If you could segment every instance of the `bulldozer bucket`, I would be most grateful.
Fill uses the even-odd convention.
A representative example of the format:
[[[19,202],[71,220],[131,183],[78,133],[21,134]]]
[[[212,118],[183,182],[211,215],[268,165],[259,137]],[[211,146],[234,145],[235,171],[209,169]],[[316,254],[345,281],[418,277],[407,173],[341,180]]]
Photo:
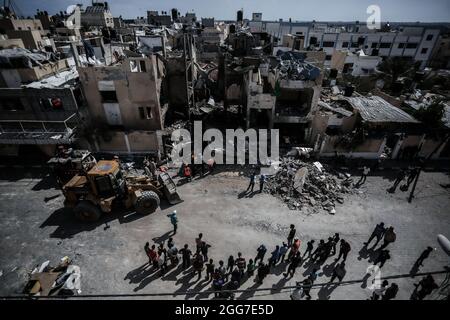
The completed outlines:
[[[163,186],[163,192],[165,196],[169,203],[173,205],[182,202],[182,201],[178,193],[177,194],[176,186],[174,182],[168,173],[164,172],[158,176],[159,183]]]

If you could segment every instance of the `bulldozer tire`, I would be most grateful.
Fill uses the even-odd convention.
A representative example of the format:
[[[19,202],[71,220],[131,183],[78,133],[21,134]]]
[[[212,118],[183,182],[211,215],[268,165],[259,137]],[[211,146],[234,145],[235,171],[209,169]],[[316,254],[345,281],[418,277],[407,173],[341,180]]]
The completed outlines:
[[[135,206],[136,213],[144,215],[152,213],[158,208],[160,204],[160,200],[158,195],[155,192],[151,191],[142,191],[142,195],[137,199]]]
[[[93,222],[99,220],[100,216],[101,216],[101,212],[94,204],[89,201],[81,201],[76,205],[74,209],[75,217],[79,220],[86,222]]]

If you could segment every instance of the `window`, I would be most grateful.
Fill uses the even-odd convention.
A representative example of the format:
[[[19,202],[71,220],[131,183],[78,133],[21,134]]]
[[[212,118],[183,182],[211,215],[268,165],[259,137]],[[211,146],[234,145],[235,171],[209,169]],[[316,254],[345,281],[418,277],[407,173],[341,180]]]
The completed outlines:
[[[326,55],[325,60],[330,61],[332,59],[332,55]]]
[[[374,49],[376,49],[378,45],[379,44],[375,42],[371,44],[371,48]]]
[[[117,96],[115,91],[99,91],[102,99],[102,102],[118,102]]]
[[[432,34],[429,34],[428,36],[427,34],[426,41],[431,41],[433,39],[433,35]]]
[[[351,44],[351,48],[358,48],[359,46],[358,42],[352,42]]]
[[[426,54],[428,52],[428,48],[422,48],[421,53],[422,54]]]
[[[40,106],[42,111],[55,110],[64,110],[63,105],[63,103],[61,99],[57,97],[53,97],[55,98],[41,98],[39,101]]]
[[[342,47],[344,48],[348,48],[349,44],[349,42],[345,41],[347,42],[343,42]]]
[[[131,72],[146,72],[146,67],[145,60],[130,60],[130,68]]]
[[[398,43],[398,48],[401,49],[405,48],[406,44],[407,43]]]
[[[317,43],[317,38],[315,37],[311,37],[310,40],[310,45],[316,45]]]
[[[391,45],[393,44],[389,43],[380,43],[380,48],[384,49],[391,48]]]
[[[325,47],[334,47],[334,42],[330,41],[324,41],[322,46]]]
[[[151,107],[138,107],[139,113],[140,118],[143,119],[152,119],[152,116]]]
[[[15,111],[24,110],[24,107],[20,99],[18,98],[2,98],[0,102],[0,106],[2,110],[9,111]]]
[[[413,49],[417,48],[418,44],[416,43],[407,43],[406,48],[409,49]]]

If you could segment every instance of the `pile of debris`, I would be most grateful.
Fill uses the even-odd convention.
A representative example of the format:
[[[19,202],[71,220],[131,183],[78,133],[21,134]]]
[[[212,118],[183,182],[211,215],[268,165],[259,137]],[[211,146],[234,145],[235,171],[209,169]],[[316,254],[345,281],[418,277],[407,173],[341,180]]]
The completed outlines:
[[[344,195],[352,192],[352,180],[349,173],[341,173],[333,174],[328,170],[319,162],[304,162],[300,160],[291,158],[283,158],[275,174],[267,178],[265,191],[275,196],[284,201],[291,210],[300,210],[304,207],[309,207],[315,210],[323,209],[332,214],[336,213],[335,207],[336,203],[344,203]]]
[[[72,260],[67,256],[62,258],[57,267],[51,267],[49,260],[34,268],[29,275],[29,280],[25,286],[23,293],[35,296],[72,295],[81,293],[81,274],[80,267],[72,264]]]
[[[276,56],[281,59],[277,68],[279,70],[279,75],[281,79],[302,80],[308,80],[315,81],[320,75],[320,69],[313,65],[305,61],[306,57],[305,53],[290,51],[291,52],[286,52],[279,51]]]

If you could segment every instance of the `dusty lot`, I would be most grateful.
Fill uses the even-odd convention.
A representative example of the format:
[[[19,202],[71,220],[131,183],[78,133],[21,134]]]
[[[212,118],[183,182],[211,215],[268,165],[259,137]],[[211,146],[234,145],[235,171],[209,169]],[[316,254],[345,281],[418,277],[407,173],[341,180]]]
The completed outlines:
[[[205,241],[211,244],[210,255],[216,262],[240,251],[248,258],[253,258],[259,245],[264,242],[270,251],[285,239],[289,223],[294,223],[302,239],[302,252],[308,240],[325,238],[337,232],[352,245],[352,249],[347,260],[347,273],[344,280],[357,280],[363,278],[370,263],[358,253],[376,223],[382,221],[395,227],[398,239],[390,248],[392,257],[382,269],[382,277],[407,275],[418,256],[429,245],[437,248],[425,262],[419,272],[443,271],[449,260],[436,241],[436,235],[440,233],[450,237],[449,190],[439,186],[450,182],[446,173],[423,173],[419,182],[416,197],[409,205],[406,193],[389,194],[385,191],[393,182],[382,176],[370,176],[358,194],[348,196],[343,205],[337,206],[335,216],[322,212],[311,214],[290,210],[278,200],[267,194],[256,194],[251,197],[239,197],[240,193],[247,187],[248,179],[235,172],[225,172],[199,179],[178,188],[184,202],[172,207],[163,204],[162,209],[151,215],[142,217],[131,214],[126,216],[110,215],[93,225],[78,223],[68,211],[62,209],[63,197],[51,184],[51,180],[38,172],[2,169],[0,180],[0,295],[12,295],[21,293],[28,270],[48,259],[55,263],[63,256],[69,256],[82,268],[82,294],[159,293],[180,293],[190,289],[194,292],[207,290],[211,285],[179,269],[171,270],[163,278],[142,266],[148,261],[143,251],[144,242],[167,240],[172,228],[166,214],[177,208],[179,219],[179,233],[173,238],[180,248],[185,242],[194,247],[194,239],[199,232],[203,232]],[[283,266],[276,267],[259,288],[272,288],[272,290],[236,294],[238,298],[288,299],[291,290],[278,289],[303,279],[308,272],[307,263],[299,268],[294,278],[287,281],[282,278]],[[371,293],[362,283],[323,287],[312,289],[313,299],[367,299]],[[420,277],[403,276],[389,281],[399,284],[398,299],[408,299]],[[327,283],[334,258],[329,258],[320,272],[316,283]],[[175,295],[162,296],[161,299],[203,299],[213,297],[206,294]],[[242,288],[257,288],[252,278],[243,283]],[[434,278],[440,283],[446,275],[438,274]]]

